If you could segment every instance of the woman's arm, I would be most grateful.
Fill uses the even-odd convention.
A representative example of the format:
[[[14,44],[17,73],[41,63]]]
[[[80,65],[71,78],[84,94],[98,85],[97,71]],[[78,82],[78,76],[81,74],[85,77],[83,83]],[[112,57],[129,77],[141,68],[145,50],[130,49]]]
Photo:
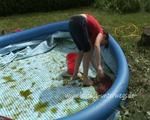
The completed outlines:
[[[102,43],[103,37],[102,33],[99,33],[96,38],[94,46],[95,53],[95,57],[96,63],[95,61],[96,65],[97,77],[101,79],[104,77],[104,73],[101,63],[101,58],[100,51],[101,53],[100,44]]]
[[[79,72],[79,67],[81,63],[81,61],[83,57],[83,52],[79,52],[78,55],[77,60],[76,58],[74,71],[72,78],[72,80],[75,80],[77,78],[78,70]]]

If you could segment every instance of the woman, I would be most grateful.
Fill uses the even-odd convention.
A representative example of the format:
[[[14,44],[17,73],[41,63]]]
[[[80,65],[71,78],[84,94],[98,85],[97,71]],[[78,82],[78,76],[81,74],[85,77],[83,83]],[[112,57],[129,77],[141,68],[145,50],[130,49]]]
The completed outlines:
[[[101,63],[100,49],[100,45],[103,45],[108,46],[108,33],[106,33],[102,27],[98,22],[92,15],[86,14],[80,14],[71,17],[69,23],[69,27],[71,35],[76,45],[79,50],[78,57],[76,61],[74,72],[72,79],[73,80],[77,78],[77,74],[82,60],[83,58],[83,84],[87,86],[93,85],[93,81],[88,78],[89,63],[91,62],[96,70],[98,79],[103,79],[104,77],[104,72]],[[95,53],[95,58],[93,59],[91,59],[94,51]],[[95,62],[93,61],[94,59],[95,61]]]

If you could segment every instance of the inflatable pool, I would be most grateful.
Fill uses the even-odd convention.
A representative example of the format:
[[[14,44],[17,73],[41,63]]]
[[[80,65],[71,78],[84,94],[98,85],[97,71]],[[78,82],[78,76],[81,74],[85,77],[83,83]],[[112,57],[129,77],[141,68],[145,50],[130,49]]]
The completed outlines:
[[[64,47],[57,49],[57,55],[51,51],[55,46],[55,40],[52,38],[57,38],[57,43],[61,44],[61,40],[59,40],[59,37],[63,39],[71,39],[69,33],[68,25],[68,21],[57,22],[37,27],[27,30],[2,36],[0,36],[0,47],[1,61],[3,61],[4,65],[1,69],[2,69],[0,73],[1,79],[9,80],[13,81],[8,83],[6,87],[4,84],[7,83],[1,80],[0,81],[1,88],[0,91],[1,98],[0,99],[0,116],[12,117],[12,115],[9,110],[15,111],[19,109],[12,105],[13,107],[5,109],[3,103],[7,97],[7,95],[11,97],[13,102],[15,103],[13,95],[11,92],[12,96],[7,94],[9,87],[13,88],[16,83],[13,83],[14,80],[16,76],[13,76],[13,73],[8,73],[11,69],[7,69],[7,63],[12,62],[15,57],[12,51],[16,51],[21,50],[26,46],[33,46],[43,42],[40,47],[45,45],[44,40],[51,38],[52,46],[41,49],[39,50],[43,50],[42,53],[46,52],[50,51],[50,57],[52,53],[56,56],[63,51]],[[105,63],[107,67],[111,70],[115,77],[113,84],[109,90],[104,94],[100,98],[96,97],[95,102],[93,99],[93,103],[78,112],[64,116],[56,118],[66,120],[92,120],[90,119],[99,120],[111,120],[115,119],[115,115],[118,107],[119,107],[120,103],[126,92],[128,85],[129,74],[127,61],[125,56],[119,45],[111,35],[109,35],[109,48],[107,49],[102,48],[102,55]],[[31,117],[33,114],[29,116],[25,114],[22,117],[20,114],[25,111],[20,111],[20,112],[13,114],[13,118],[19,118],[18,116],[20,115],[20,119],[26,119],[28,118],[33,119],[40,118],[40,115],[42,116],[41,119],[51,119],[47,111],[47,117],[40,114],[34,115],[37,117]],[[30,59],[32,60],[34,65],[29,64],[28,60],[19,63],[17,62],[14,64],[20,64],[26,68],[25,70],[30,72],[33,67],[29,66],[34,66],[36,70],[38,68],[35,66],[40,66],[40,63],[36,63],[36,60],[42,57],[38,57],[34,59]],[[20,82],[24,88],[24,91],[20,92],[22,96],[25,94],[28,96],[24,96],[24,100],[33,99],[29,96],[33,93],[26,89],[29,83],[25,83]],[[17,59],[22,59],[39,54],[42,52],[36,52],[28,48],[27,51],[31,52],[27,56]],[[44,80],[52,76],[47,76],[41,75],[43,80],[40,84],[44,89],[44,82],[48,82]],[[22,74],[21,78],[16,78],[17,79],[23,78],[24,73],[21,67],[14,71]],[[48,58],[45,54],[42,61],[46,60],[48,65],[47,59],[50,59],[56,62],[58,61],[53,58]],[[12,60],[8,59],[2,60],[5,55],[13,56]],[[82,88],[82,91],[85,94],[83,91],[92,90],[94,89],[90,88]],[[38,71],[39,75],[42,71],[45,75],[44,67],[41,65],[42,70]],[[35,104],[36,100],[31,103],[26,105],[31,107],[28,109],[32,109],[31,104]],[[51,112],[55,113],[58,110],[55,108],[51,108]],[[35,74],[30,74],[27,76],[33,76],[33,78],[38,79]],[[45,105],[44,103],[36,106],[37,109]],[[36,81],[33,81],[30,87],[36,85]],[[90,92],[86,94],[92,94],[94,95],[91,97],[96,96],[94,92],[90,93]],[[12,69],[16,69],[16,66],[10,65]],[[70,94],[74,94],[74,92],[70,90]],[[10,103],[6,105],[8,106],[14,103]],[[41,110],[46,112],[45,108]],[[64,56],[64,54],[60,54],[60,56]],[[27,68],[24,64],[28,64]],[[10,78],[11,74],[14,78]],[[18,54],[20,58],[21,53]],[[64,89],[71,89],[70,87]],[[15,94],[14,97],[19,96]],[[39,86],[37,86],[37,92]],[[38,98],[42,98],[42,95]],[[51,98],[47,99],[51,101]],[[55,69],[54,67],[50,69]],[[60,83],[56,83],[57,85]],[[46,90],[43,92],[47,92]],[[24,110],[25,106],[23,106]],[[13,89],[15,93],[15,90]],[[22,98],[19,99],[22,100]],[[61,113],[61,111],[58,112]],[[55,63],[50,63],[53,64]],[[78,87],[77,90],[78,92]],[[56,94],[58,93],[53,93]],[[21,102],[20,105],[21,107]],[[71,103],[70,106],[71,108]]]

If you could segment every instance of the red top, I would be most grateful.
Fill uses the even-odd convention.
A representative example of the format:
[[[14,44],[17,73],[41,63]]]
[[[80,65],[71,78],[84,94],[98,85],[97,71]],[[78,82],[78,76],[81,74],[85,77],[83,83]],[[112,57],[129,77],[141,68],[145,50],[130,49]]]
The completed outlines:
[[[96,18],[93,17],[93,16],[86,14],[87,18],[86,18],[88,26],[89,35],[93,45],[94,45],[95,41],[96,38],[99,33],[105,34],[104,33],[104,31],[102,27],[96,19]]]

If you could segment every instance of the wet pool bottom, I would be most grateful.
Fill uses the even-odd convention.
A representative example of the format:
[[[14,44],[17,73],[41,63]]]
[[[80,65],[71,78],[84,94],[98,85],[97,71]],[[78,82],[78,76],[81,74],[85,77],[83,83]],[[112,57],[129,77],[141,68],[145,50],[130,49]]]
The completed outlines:
[[[32,57],[20,60],[15,60],[0,70],[0,76],[0,115],[9,117],[16,120],[37,119],[41,120],[46,119],[55,119],[63,117],[79,111],[83,109],[93,102],[99,97],[95,91],[94,87],[84,87],[68,85],[64,85],[64,81],[70,80],[62,78],[62,73],[67,70],[66,65],[66,54],[70,52],[75,51],[75,45],[71,42],[62,43],[57,45],[54,49],[47,53]],[[94,74],[90,69],[91,76]]]

